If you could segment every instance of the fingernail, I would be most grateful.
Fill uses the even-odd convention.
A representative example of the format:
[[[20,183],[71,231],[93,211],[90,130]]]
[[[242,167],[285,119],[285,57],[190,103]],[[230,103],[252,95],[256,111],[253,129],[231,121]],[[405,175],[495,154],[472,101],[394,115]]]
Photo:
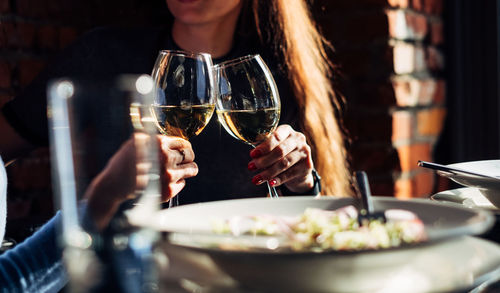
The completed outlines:
[[[260,157],[262,154],[262,153],[259,149],[255,149],[250,152],[250,156],[255,159],[256,158]]]
[[[252,183],[256,185],[259,185],[263,183],[263,180],[261,175],[259,175],[255,176],[252,180]]]
[[[253,171],[257,170],[257,168],[254,162],[250,162],[248,165],[248,170]]]
[[[272,179],[269,181],[269,185],[271,186],[275,186],[277,184],[277,180],[276,179]]]

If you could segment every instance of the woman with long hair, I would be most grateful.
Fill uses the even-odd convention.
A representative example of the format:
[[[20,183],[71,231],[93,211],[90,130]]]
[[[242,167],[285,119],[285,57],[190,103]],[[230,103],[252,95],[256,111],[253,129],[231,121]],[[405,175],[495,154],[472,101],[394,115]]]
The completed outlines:
[[[350,182],[343,137],[335,113],[339,111],[339,99],[335,96],[331,83],[331,65],[326,54],[328,44],[319,33],[312,19],[305,0],[165,0],[172,17],[163,27],[97,29],[85,35],[69,47],[41,73],[25,91],[5,105],[0,113],[0,156],[7,162],[38,146],[46,146],[48,142],[46,91],[48,81],[57,77],[92,78],[96,79],[109,78],[122,74],[142,74],[151,72],[159,50],[172,49],[210,53],[216,63],[251,54],[260,54],[270,68],[279,89],[282,106],[280,125],[271,137],[252,150],[225,133],[213,118],[201,135],[184,144],[185,151],[189,151],[189,160],[179,158],[173,166],[164,166],[165,170],[175,170],[177,175],[168,182],[176,187],[165,197],[172,198],[181,190],[180,203],[187,203],[266,195],[267,189],[262,184],[266,181],[281,189],[283,195],[318,194],[322,185],[321,194],[347,196],[351,194]],[[89,214],[100,229],[105,229],[117,205],[109,202],[110,211],[102,211],[103,204],[94,204],[90,196],[88,206]],[[46,239],[55,242],[56,236],[53,227],[61,219],[56,217],[42,229],[44,236],[36,235],[22,249],[39,251],[39,241]],[[67,280],[63,270],[53,271],[53,278],[59,278],[58,288]],[[102,171],[113,178],[122,178],[108,173],[120,172],[120,168],[106,168]],[[59,251],[44,267],[60,263]],[[90,191],[100,190],[98,184],[104,176],[98,176]],[[171,146],[166,144],[164,152],[179,156],[179,152],[169,151]],[[19,270],[13,270],[13,278],[23,280],[24,276],[16,275]],[[108,200],[123,201],[126,196]],[[111,159],[108,164],[115,165],[116,160]],[[94,199],[106,199],[97,194]],[[50,286],[42,280],[41,286]]]
[[[96,29],[86,34],[68,48],[38,76],[26,90],[4,106],[0,115],[0,130],[6,138],[0,142],[0,153],[7,162],[23,151],[48,144],[48,136],[46,110],[46,88],[49,80],[58,77],[108,78],[125,73],[142,74],[151,72],[159,50],[170,49],[210,53],[216,63],[252,54],[260,54],[271,70],[278,87],[282,105],[280,125],[271,137],[251,151],[247,146],[235,140],[222,130],[214,118],[201,134],[191,140],[199,172],[196,177],[188,179],[181,193],[180,203],[188,203],[265,195],[268,191],[263,183],[267,181],[280,189],[283,195],[318,194],[320,185],[318,172],[321,176],[321,194],[347,196],[351,194],[350,180],[342,134],[335,114],[339,109],[339,99],[335,96],[331,83],[331,64],[326,56],[328,44],[318,31],[312,19],[305,0],[165,0],[172,19],[165,19],[165,25],[158,27]]]
[[[312,157],[319,173],[322,177],[322,194],[345,196],[351,194],[350,180],[343,137],[335,113],[339,111],[340,101],[333,90],[331,80],[332,67],[325,50],[330,46],[318,31],[311,17],[306,1],[302,0],[274,0],[270,1],[254,0],[246,1],[228,1],[224,7],[228,10],[227,17],[220,17],[226,21],[233,21],[229,25],[223,21],[219,24],[229,30],[226,40],[217,44],[230,44],[233,50],[242,42],[253,45],[255,51],[263,55],[274,71],[275,78],[287,80],[278,84],[284,103],[290,103],[296,116],[290,123],[303,133],[312,150]],[[202,46],[197,35],[185,34],[186,30],[178,29],[182,22],[193,25],[200,24],[194,29],[205,30],[199,27],[206,23],[194,23],[194,19],[201,20],[188,13],[190,4],[183,4],[175,0],[167,0],[170,10],[174,14],[173,39],[180,44],[185,40],[184,47],[199,51],[208,50],[210,46]],[[235,27],[235,18],[231,13],[236,13],[241,4],[239,21]],[[208,51],[218,58],[222,53],[229,54],[222,50]],[[302,165],[302,170],[311,173],[312,165]],[[265,172],[263,178],[268,180],[277,179]],[[283,177],[291,176],[285,173],[277,180],[281,185]],[[236,32],[232,35],[229,29],[234,27]],[[214,29],[219,37],[225,34],[219,34],[220,30]],[[190,41],[196,44],[190,48]],[[228,8],[235,6],[233,12]],[[203,37],[208,35],[202,32]],[[280,162],[277,157],[276,164]]]

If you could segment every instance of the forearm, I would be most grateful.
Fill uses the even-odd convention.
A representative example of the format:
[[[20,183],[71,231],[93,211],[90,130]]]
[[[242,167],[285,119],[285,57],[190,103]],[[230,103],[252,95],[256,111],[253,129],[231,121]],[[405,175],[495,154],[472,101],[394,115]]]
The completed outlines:
[[[86,212],[91,220],[92,220],[95,226],[99,231],[104,229],[109,223],[115,213],[119,207],[120,201],[118,201],[110,195],[114,194],[116,191],[111,188],[109,188],[109,184],[106,183],[106,178],[101,173],[91,184],[86,192],[85,197],[87,200],[87,210]]]
[[[67,282],[68,278],[62,260],[62,250],[57,242],[57,230],[61,220],[59,213],[54,217],[39,230],[34,234],[23,242],[0,256],[0,288],[5,292],[59,292]]]

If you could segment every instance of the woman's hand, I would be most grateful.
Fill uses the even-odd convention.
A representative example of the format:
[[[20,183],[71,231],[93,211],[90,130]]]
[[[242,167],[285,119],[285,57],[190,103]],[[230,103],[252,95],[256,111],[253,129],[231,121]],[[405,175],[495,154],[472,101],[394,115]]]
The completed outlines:
[[[185,187],[185,179],[196,176],[198,173],[198,166],[194,161],[195,155],[190,142],[181,138],[165,136],[159,136],[160,142],[160,168],[162,168],[162,200],[165,201],[174,197]]]
[[[121,203],[129,198],[133,198],[136,191],[140,191],[147,186],[150,164],[145,161],[148,145],[151,139],[147,134],[135,134],[133,138],[126,141],[108,162],[104,168],[91,183],[84,196],[88,199],[88,209],[98,229],[102,229],[106,227]],[[162,200],[166,201],[177,195],[185,185],[185,179],[197,175],[198,167],[193,161],[195,156],[190,143],[184,139],[157,135],[154,143],[158,143],[162,194]]]
[[[249,153],[252,158],[248,165],[248,170],[260,172],[251,179],[254,184],[259,185],[268,181],[271,186],[279,186],[283,184],[291,191],[298,193],[310,191],[314,186],[314,179],[312,175],[313,165],[311,154],[311,149],[307,142],[304,134],[296,131],[289,125],[280,125],[272,135]]]

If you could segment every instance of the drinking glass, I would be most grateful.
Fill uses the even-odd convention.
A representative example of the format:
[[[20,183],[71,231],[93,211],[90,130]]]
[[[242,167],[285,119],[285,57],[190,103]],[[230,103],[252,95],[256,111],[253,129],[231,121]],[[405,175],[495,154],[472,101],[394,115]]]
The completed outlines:
[[[208,123],[214,111],[215,107],[214,81],[212,60],[209,54],[203,53],[192,53],[180,51],[174,51],[164,50],[159,53],[154,66],[152,75],[156,88],[152,110],[153,115],[156,119],[156,125],[161,133],[167,135],[180,137],[184,139],[188,139],[201,133],[201,132]]]
[[[269,69],[259,54],[242,57],[218,64],[214,67],[219,91],[216,103],[216,110],[219,121],[230,135],[254,148],[269,137],[275,130],[279,122],[281,107],[278,91],[275,82]],[[278,197],[277,191],[266,182],[271,197]]]
[[[160,51],[155,63],[152,74],[155,86],[154,99],[151,110],[154,119],[159,132],[165,135],[180,137],[187,140],[201,133],[212,117],[215,107],[215,83],[212,60],[210,55],[205,53],[193,53],[171,50]],[[179,201],[177,196],[169,202],[169,206],[177,206]]]
[[[160,172],[159,172],[157,143],[136,143],[135,137],[139,136],[150,141],[155,141],[157,134],[149,109],[153,101],[153,82],[150,76],[127,75],[114,77],[89,79],[63,78],[49,82],[48,90],[48,104],[47,113],[49,120],[50,143],[52,156],[52,176],[55,202],[61,209],[63,256],[69,279],[68,292],[101,292],[98,288],[118,287],[112,292],[154,292],[148,288],[157,284],[155,265],[152,261],[152,245],[159,237],[156,231],[144,227],[131,228],[127,221],[138,207],[143,211],[140,215],[146,217],[152,214],[158,209],[161,199]],[[105,199],[111,194],[123,194],[124,189],[128,193],[113,216],[105,230],[101,231],[95,228],[85,195],[87,191],[120,151],[134,137],[134,152],[126,153],[128,162],[136,162],[131,164],[123,164],[116,175],[121,180],[120,184],[108,184],[106,189],[95,195]],[[135,185],[135,177],[140,175],[147,179],[147,183]]]

